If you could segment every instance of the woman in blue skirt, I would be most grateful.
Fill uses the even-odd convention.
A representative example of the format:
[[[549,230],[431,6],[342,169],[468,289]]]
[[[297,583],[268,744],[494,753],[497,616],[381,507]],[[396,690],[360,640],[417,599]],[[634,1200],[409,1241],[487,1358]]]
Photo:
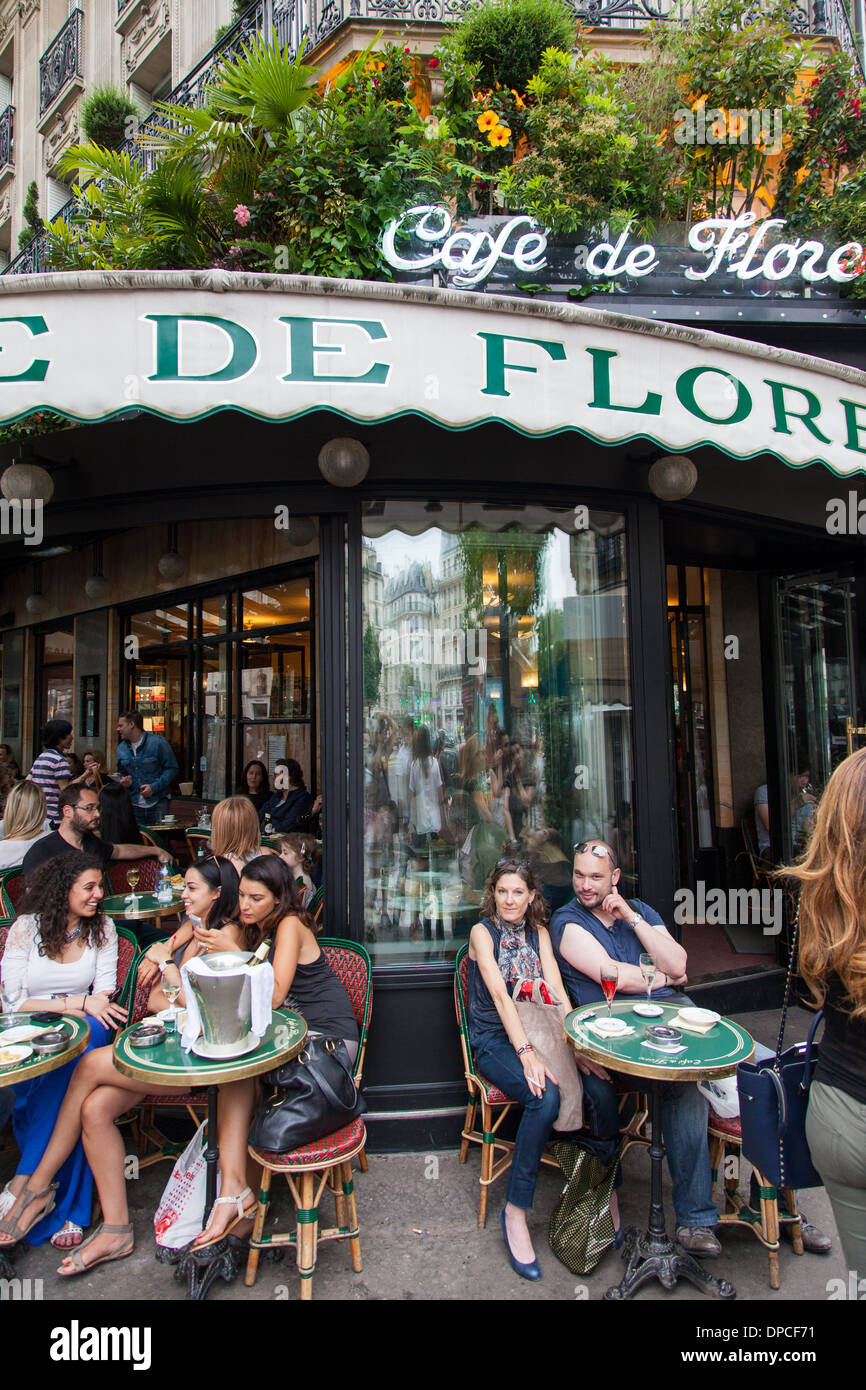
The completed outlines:
[[[101,867],[98,861],[76,850],[46,862],[31,878],[28,891],[11,928],[0,968],[4,997],[13,1000],[16,1010],[53,1010],[86,1018],[90,1028],[87,1051],[107,1045],[114,1027],[126,1019],[126,1011],[110,999],[116,989],[117,939],[114,925],[99,909],[104,893]],[[17,1171],[0,1196],[0,1246],[14,1244],[26,1237],[33,1246],[50,1241],[62,1250],[79,1244],[91,1213],[92,1177],[80,1141],[58,1172],[55,1181],[41,1193],[31,1192],[28,1183],[45,1150],[77,1060],[14,1087],[13,1129],[21,1154]],[[23,1225],[19,1217],[28,1206],[28,1220]]]

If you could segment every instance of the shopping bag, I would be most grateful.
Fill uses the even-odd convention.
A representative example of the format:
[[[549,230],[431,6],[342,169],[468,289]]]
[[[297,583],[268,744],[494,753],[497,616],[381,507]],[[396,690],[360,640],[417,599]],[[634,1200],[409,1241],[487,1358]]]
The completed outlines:
[[[552,1145],[552,1151],[566,1178],[566,1184],[550,1218],[548,1236],[551,1249],[557,1258],[575,1275],[588,1274],[615,1240],[615,1233],[610,1204],[619,1156],[606,1166],[598,1157],[571,1141],[559,1140]]]
[[[565,1037],[563,1021],[570,1010],[564,1001],[559,1000],[550,986],[540,979],[516,983],[513,992],[514,1003],[528,1040],[532,1045],[537,1057],[556,1079],[560,1092],[560,1108],[552,1129],[561,1132],[569,1132],[583,1128],[583,1083],[573,1053]]]
[[[202,1230],[206,1196],[206,1171],[205,1152],[207,1141],[207,1122],[203,1121],[181,1156],[177,1159],[154,1216],[155,1239],[158,1246],[171,1249],[180,1249],[189,1244]],[[216,1190],[219,1195],[220,1177],[218,1172]]]

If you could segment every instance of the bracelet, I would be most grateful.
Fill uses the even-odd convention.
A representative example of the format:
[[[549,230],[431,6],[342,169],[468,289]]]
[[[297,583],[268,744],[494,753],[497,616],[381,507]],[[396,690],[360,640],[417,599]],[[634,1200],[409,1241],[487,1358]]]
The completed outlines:
[[[535,1049],[531,1043],[528,1043],[523,1046],[517,1049],[516,1053],[518,1057],[522,1056],[525,1052],[534,1052]]]

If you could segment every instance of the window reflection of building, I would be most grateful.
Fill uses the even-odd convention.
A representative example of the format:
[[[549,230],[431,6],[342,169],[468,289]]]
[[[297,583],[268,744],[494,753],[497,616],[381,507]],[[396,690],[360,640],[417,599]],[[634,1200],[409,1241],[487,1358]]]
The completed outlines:
[[[627,585],[624,524],[619,513],[593,513],[585,532],[563,530],[561,513],[523,508],[520,526],[509,513],[490,515],[484,504],[441,504],[434,527],[419,530],[413,503],[368,503],[363,565],[363,625],[376,639],[365,643],[365,663],[381,656],[380,711],[368,708],[365,858],[367,937],[379,959],[450,954],[477,919],[485,878],[512,833],[520,836],[519,852],[537,856],[545,891],[562,895],[568,885],[567,859],[573,840],[591,835],[615,838],[635,888],[631,795],[632,763],[626,615]],[[429,736],[442,787],[441,831],[432,834],[429,807],[420,815],[411,795],[422,725]]]

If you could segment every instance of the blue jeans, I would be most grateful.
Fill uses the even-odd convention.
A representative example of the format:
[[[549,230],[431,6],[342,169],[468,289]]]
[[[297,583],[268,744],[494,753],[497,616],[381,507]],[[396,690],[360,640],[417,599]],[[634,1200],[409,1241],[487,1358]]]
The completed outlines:
[[[559,1111],[560,1098],[558,1086],[548,1079],[541,1097],[535,1096],[529,1088],[521,1063],[507,1038],[489,1040],[476,1051],[476,1066],[480,1073],[524,1108],[515,1142],[506,1199],[516,1207],[531,1209],[542,1153]]]
[[[163,798],[150,807],[144,807],[137,805],[132,805],[137,824],[146,826],[156,824],[162,821],[168,812],[169,804],[169,798]]]
[[[718,1214],[712,1199],[712,1183],[707,1136],[708,1103],[693,1083],[661,1083],[663,1137],[672,1180],[674,1208],[678,1227],[714,1227],[718,1221]],[[606,1163],[611,1162],[618,1145],[619,1123],[618,1098],[612,1084],[591,1074],[583,1075],[584,1102],[589,1138],[581,1133],[579,1142]]]

